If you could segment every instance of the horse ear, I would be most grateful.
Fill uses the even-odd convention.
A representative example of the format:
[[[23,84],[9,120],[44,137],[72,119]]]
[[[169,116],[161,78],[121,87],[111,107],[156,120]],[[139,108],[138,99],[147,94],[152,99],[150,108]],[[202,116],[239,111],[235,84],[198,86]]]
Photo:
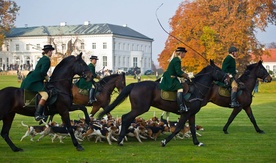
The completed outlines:
[[[77,58],[77,60],[82,58],[82,51],[79,55],[78,54],[76,60]]]
[[[214,65],[214,60],[210,59],[210,65]]]

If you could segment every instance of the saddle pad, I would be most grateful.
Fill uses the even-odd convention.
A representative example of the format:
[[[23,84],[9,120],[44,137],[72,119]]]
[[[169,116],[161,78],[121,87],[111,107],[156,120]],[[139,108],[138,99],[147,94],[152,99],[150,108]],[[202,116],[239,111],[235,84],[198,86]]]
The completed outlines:
[[[89,93],[87,89],[79,89],[79,93],[83,95],[88,96],[88,92]]]
[[[161,98],[164,100],[172,101],[176,101],[177,96],[176,98],[176,92],[174,91],[167,91],[161,90]]]
[[[231,95],[231,94],[228,88],[220,87],[219,86],[219,91],[218,89],[219,95],[226,97],[230,97]],[[242,93],[243,91],[242,90],[238,90],[237,95],[238,98]]]
[[[24,90],[24,100],[25,106],[35,106],[35,98],[37,93],[32,91],[26,90]]]
[[[230,97],[231,96],[230,92],[228,88],[220,87],[219,86],[219,91],[218,89],[219,95],[226,97]]]

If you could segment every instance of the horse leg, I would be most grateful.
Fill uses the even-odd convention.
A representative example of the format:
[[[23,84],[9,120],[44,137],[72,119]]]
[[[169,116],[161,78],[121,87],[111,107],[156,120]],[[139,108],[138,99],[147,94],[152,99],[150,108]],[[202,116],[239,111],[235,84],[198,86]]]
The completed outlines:
[[[76,139],[73,129],[70,122],[69,112],[65,112],[65,114],[64,112],[62,116],[61,114],[62,120],[64,122],[68,132],[69,132],[70,135],[74,146],[75,146],[78,151],[83,151],[84,149],[78,142]]]
[[[23,149],[16,147],[14,143],[13,143],[9,137],[9,132],[15,115],[15,113],[9,113],[9,115],[5,116],[3,119],[3,124],[1,132],[1,135],[6,142],[14,152],[23,151]]]
[[[188,115],[186,114],[181,114],[179,121],[176,126],[176,128],[174,132],[172,133],[167,137],[163,140],[161,142],[161,146],[164,147],[165,147],[165,146],[173,137],[179,133],[184,126],[184,125],[187,120]]]
[[[253,114],[251,107],[249,107],[251,106],[247,107],[244,109],[248,116],[250,120],[254,126],[254,127],[256,131],[256,132],[264,134],[265,132],[259,128]]]
[[[70,109],[70,111],[80,110],[84,113],[85,119],[86,124],[89,125],[90,121],[90,117],[89,117],[87,109],[84,105],[72,105]]]
[[[228,131],[227,132],[229,126],[232,122],[242,109],[241,107],[237,108],[234,108],[230,116],[231,117],[229,117],[227,122],[223,128],[223,130],[225,134],[229,134]]]
[[[194,115],[190,117],[189,120],[189,125],[193,140],[194,145],[200,146],[204,146],[204,144],[198,141],[196,134],[195,123],[195,115]]]
[[[122,115],[122,120],[121,129],[118,140],[117,143],[118,141],[118,145],[123,146],[123,142],[124,138],[126,135],[128,131],[128,129],[131,124],[135,119],[136,116],[139,116],[137,115],[133,112],[129,112],[129,113]]]

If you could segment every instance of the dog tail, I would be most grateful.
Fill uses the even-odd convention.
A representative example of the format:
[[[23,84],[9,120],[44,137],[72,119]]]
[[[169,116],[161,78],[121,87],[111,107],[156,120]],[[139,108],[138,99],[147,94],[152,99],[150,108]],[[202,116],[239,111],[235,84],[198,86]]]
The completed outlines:
[[[23,123],[23,121],[21,121],[22,126],[26,127],[30,127],[29,126]]]
[[[49,126],[42,118],[41,122],[48,128]]]
[[[125,100],[131,92],[135,85],[136,84],[138,83],[132,83],[130,84],[125,87],[124,88],[114,101],[109,105],[106,107],[105,107],[103,111],[99,113],[98,118],[98,119],[102,119],[102,117],[106,114],[111,112],[114,108]]]

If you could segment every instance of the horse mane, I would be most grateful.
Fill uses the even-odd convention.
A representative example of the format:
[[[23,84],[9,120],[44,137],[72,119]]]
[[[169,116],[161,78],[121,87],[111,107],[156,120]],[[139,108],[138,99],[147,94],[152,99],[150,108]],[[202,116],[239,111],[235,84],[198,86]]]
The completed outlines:
[[[119,74],[112,74],[108,76],[106,76],[99,81],[100,84],[103,85],[107,83],[112,79],[115,77],[119,76]]]
[[[207,71],[208,73],[207,69],[212,65],[207,65],[209,66],[204,67],[200,72],[194,75],[194,78],[192,78],[192,81],[194,81],[198,80],[200,76],[202,76],[206,74]]]
[[[61,60],[61,61],[55,68],[51,77],[52,79],[57,73],[58,72],[63,69],[64,69],[64,65],[68,65],[68,63],[74,62],[72,60],[76,59],[74,58],[76,57],[72,55],[70,56],[69,56]]]
[[[252,63],[254,64],[247,65],[247,66],[244,72],[240,77],[239,79],[243,80],[243,81],[248,79],[251,71],[253,69],[257,66],[258,63]]]

